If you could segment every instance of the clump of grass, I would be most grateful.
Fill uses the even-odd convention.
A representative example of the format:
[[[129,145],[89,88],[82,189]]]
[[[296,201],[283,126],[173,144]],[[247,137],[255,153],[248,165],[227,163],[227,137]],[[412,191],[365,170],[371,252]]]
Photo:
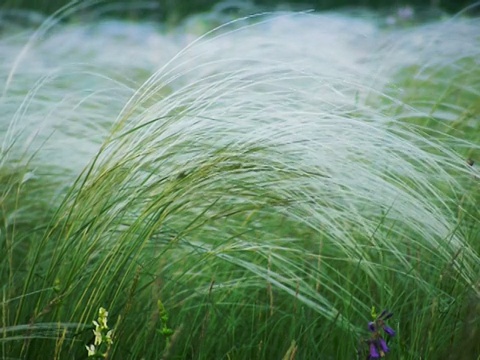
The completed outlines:
[[[2,171],[6,173],[14,161],[22,174],[33,174],[12,192],[13,178],[2,176],[3,196],[9,202],[0,241],[8,256],[2,263],[2,355],[36,358],[85,355],[85,346],[91,339],[90,322],[101,304],[109,304],[110,317],[115,318],[115,339],[108,351],[109,358],[351,358],[354,354],[372,305],[393,309],[399,338],[390,350],[404,358],[468,358],[478,347],[473,336],[480,317],[474,304],[478,299],[479,246],[475,241],[478,232],[478,170],[465,161],[478,153],[478,136],[461,139],[458,132],[447,134],[444,121],[433,108],[441,105],[453,110],[448,114],[466,134],[471,123],[460,118],[480,83],[459,84],[460,76],[479,77],[477,68],[466,66],[479,60],[472,47],[457,47],[458,61],[443,51],[445,44],[432,44],[421,54],[408,40],[432,32],[446,33],[442,23],[407,29],[380,29],[374,22],[335,14],[282,14],[257,16],[217,29],[181,48],[176,45],[177,32],[161,33],[151,25],[110,22],[60,25],[32,38],[25,49],[16,34],[1,37],[0,46],[9,50],[0,78],[6,84],[0,106],[8,123],[2,125]],[[448,32],[463,32],[470,45],[478,42],[478,19],[450,19]],[[44,217],[26,211],[32,202],[41,203]],[[437,83],[447,84],[459,94],[457,103]],[[414,103],[415,93],[431,100]],[[21,261],[12,249],[23,247]],[[427,65],[421,60],[428,55],[436,59]],[[431,74],[430,80],[417,81],[421,74]],[[14,225],[23,218],[31,220],[21,227]],[[93,33],[98,41],[82,41]],[[123,53],[133,45],[136,53]],[[71,48],[62,48],[66,38]],[[445,71],[434,72],[443,63]]]

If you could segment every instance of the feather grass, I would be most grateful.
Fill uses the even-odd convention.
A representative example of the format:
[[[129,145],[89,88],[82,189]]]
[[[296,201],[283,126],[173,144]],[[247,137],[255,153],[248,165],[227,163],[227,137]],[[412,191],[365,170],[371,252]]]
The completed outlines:
[[[92,343],[91,323],[100,306],[108,309],[114,337],[110,358],[283,358],[352,358],[355,354],[372,306],[392,308],[400,341],[390,345],[400,358],[468,358],[479,348],[474,341],[479,287],[478,169],[467,164],[465,158],[479,156],[476,96],[478,92],[478,19],[460,17],[416,27],[383,29],[373,21],[339,14],[282,13],[257,15],[229,23],[189,42],[193,34],[161,33],[152,25],[107,21],[58,25],[51,19],[23,45],[26,34],[2,34],[0,47],[6,50],[0,76],[5,86],[0,104],[6,120],[2,126],[2,245],[6,255],[0,265],[2,281],[2,357],[86,356],[84,345]],[[164,321],[157,301],[164,304],[174,334],[168,338],[161,330]]]

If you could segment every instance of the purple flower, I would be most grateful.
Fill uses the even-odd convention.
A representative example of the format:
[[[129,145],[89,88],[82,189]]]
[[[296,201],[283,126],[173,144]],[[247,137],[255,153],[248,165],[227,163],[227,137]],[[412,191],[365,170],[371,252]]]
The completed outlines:
[[[387,320],[393,316],[393,313],[386,311],[388,310],[383,310],[379,317],[377,318],[383,320]]]
[[[377,348],[376,344],[372,341],[371,343],[370,341],[370,350],[369,359],[376,359],[380,358],[380,355],[377,349]]]
[[[373,322],[369,322],[368,325],[368,327],[371,332],[375,332],[376,330],[375,323]]]
[[[390,327],[385,324],[385,320],[387,320],[393,316],[393,313],[386,311],[388,310],[383,310],[379,317],[377,318],[375,323],[378,327],[382,327],[386,334],[391,337],[395,336],[395,331]]]
[[[395,336],[396,332],[390,327],[384,324],[383,326],[383,330],[384,330],[386,334],[392,337]]]
[[[389,349],[386,342],[383,338],[379,338],[378,342],[378,346],[381,350],[381,352],[385,353],[389,352]]]

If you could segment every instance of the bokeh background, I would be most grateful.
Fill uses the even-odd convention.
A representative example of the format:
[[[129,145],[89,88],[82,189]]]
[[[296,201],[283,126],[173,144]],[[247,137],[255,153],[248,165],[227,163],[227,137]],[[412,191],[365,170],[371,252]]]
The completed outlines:
[[[313,9],[318,11],[352,7],[356,7],[387,11],[398,7],[409,6],[416,8],[433,8],[451,14],[458,12],[475,3],[471,0],[411,0],[407,1],[391,0],[318,0],[314,1],[294,0],[287,1],[265,0],[258,0],[250,2],[241,0],[223,1],[201,0],[157,0],[145,1],[127,0],[123,1],[113,0],[105,0],[101,4],[110,3],[116,6],[121,3],[121,11],[124,15],[133,16],[143,16],[147,14],[163,20],[176,22],[191,14],[208,11],[221,2],[234,8],[239,7],[244,7],[249,3],[254,9],[274,10],[279,8],[297,10]],[[6,0],[0,5],[0,9],[27,9],[50,13],[69,3],[69,0]]]

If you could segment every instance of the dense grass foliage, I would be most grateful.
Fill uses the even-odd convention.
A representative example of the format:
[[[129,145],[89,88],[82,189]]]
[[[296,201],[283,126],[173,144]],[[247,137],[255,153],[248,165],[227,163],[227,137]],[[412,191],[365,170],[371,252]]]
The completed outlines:
[[[0,33],[0,71],[1,93],[0,214],[1,355],[3,359],[87,358],[87,346],[94,345],[112,359],[339,359],[366,358],[372,307],[395,313],[388,321],[397,334],[389,342],[391,359],[472,359],[479,355],[480,188],[478,165],[480,158],[480,22],[475,18],[459,17],[418,25],[388,26],[376,15],[278,13],[253,16],[209,30],[221,17],[214,13],[193,17],[176,28],[164,29],[152,23],[115,20],[61,22],[76,9],[69,7],[35,27],[14,21]]]

